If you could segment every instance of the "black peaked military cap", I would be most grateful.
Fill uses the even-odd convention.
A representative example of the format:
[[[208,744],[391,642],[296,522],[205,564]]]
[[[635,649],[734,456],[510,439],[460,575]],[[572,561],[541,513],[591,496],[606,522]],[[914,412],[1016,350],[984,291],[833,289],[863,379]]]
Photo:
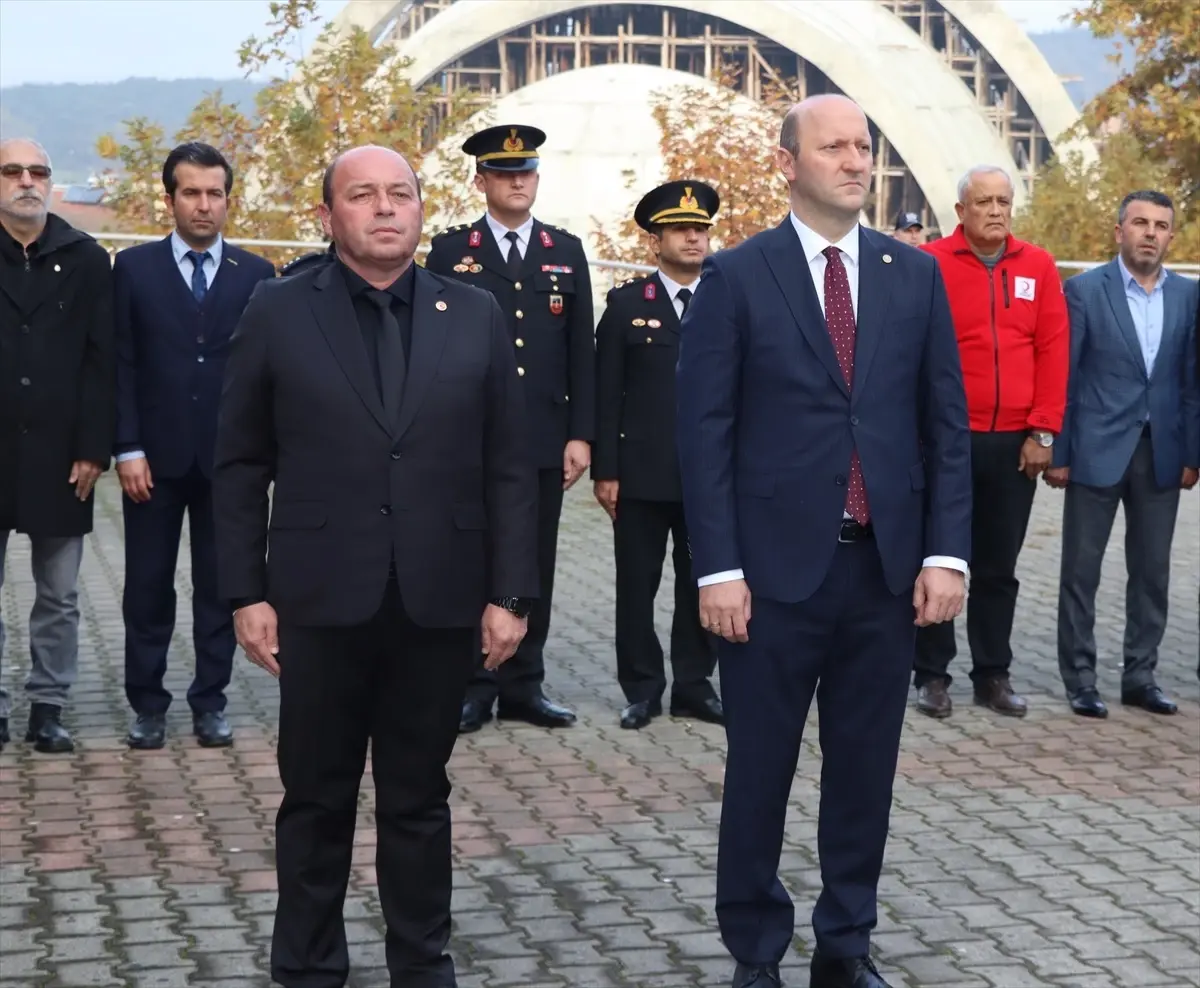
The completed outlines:
[[[538,128],[520,125],[505,125],[487,128],[472,135],[462,146],[463,152],[476,158],[477,167],[505,171],[525,171],[537,168],[540,159],[536,149],[546,141],[546,134]]]
[[[720,197],[714,188],[704,182],[696,180],[679,180],[663,184],[645,195],[635,209],[634,218],[639,227],[649,232],[659,225],[680,224],[711,226],[720,203]]]

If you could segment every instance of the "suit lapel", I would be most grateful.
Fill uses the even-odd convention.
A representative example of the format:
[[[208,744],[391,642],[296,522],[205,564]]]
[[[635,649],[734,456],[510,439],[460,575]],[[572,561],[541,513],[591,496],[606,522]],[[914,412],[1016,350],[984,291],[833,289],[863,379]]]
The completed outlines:
[[[410,357],[401,405],[394,435],[399,439],[412,424],[438,366],[445,344],[450,321],[453,315],[444,301],[439,298],[443,291],[443,283],[417,266],[414,285]]]
[[[525,280],[540,269],[546,250],[542,241],[543,228],[541,223],[535,220],[530,232],[529,241],[520,269],[519,279]]]
[[[352,302],[337,264],[328,264],[315,278],[313,284],[312,310],[320,328],[334,356],[351,385],[374,418],[385,431],[391,432],[384,413]]]
[[[1163,315],[1162,336],[1159,347],[1159,354],[1166,352],[1169,341],[1173,339],[1177,329],[1181,331],[1187,324],[1187,315],[1183,310],[1182,305],[1184,292],[1179,290],[1183,285],[1169,272],[1163,284]],[[1161,361],[1156,360],[1155,369],[1160,366]],[[1196,331],[1200,334],[1200,326]]]
[[[808,262],[799,239],[788,217],[764,243],[762,250],[772,273],[800,330],[836,385],[849,397],[849,390],[841,371],[809,270]]]
[[[864,386],[882,336],[882,330],[890,300],[890,264],[882,261],[887,247],[875,242],[874,234],[861,227],[859,231],[859,271],[853,383],[852,394],[858,394]]]
[[[1148,376],[1140,342],[1131,316],[1118,262],[1114,260],[1109,264],[1105,273],[1105,281],[1106,293],[1120,332],[1129,348],[1136,364],[1144,376]],[[1164,328],[1166,326],[1164,298]]]

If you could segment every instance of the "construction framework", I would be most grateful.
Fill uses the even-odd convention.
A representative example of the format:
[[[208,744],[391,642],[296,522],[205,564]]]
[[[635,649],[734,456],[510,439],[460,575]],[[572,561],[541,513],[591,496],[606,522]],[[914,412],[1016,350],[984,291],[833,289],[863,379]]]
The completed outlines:
[[[471,94],[486,102],[556,74],[600,64],[651,64],[710,78],[721,68],[733,69],[734,85],[751,99],[760,100],[784,96],[793,101],[811,94],[840,91],[825,74],[793,51],[730,20],[680,8],[632,3],[599,3],[530,22],[473,48],[438,72],[436,78],[446,96]],[[1030,104],[998,62],[961,21],[994,8],[985,0],[946,0],[874,0],[909,27],[923,44],[940,57],[971,94],[983,117],[1010,150],[1026,192],[1031,192],[1037,170],[1054,154],[1052,144]],[[917,181],[885,135],[872,124],[876,148],[872,221],[883,228],[900,208],[919,211],[930,228],[938,226]],[[412,0],[398,7],[390,21],[377,27],[376,42],[401,45],[457,0]]]

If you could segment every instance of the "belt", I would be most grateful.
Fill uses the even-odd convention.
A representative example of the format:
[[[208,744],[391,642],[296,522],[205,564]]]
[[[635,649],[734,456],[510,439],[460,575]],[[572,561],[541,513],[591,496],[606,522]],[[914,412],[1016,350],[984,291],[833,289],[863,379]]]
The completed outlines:
[[[852,519],[843,519],[838,539],[839,543],[853,543],[867,540],[874,537],[873,527],[869,521],[865,526]]]

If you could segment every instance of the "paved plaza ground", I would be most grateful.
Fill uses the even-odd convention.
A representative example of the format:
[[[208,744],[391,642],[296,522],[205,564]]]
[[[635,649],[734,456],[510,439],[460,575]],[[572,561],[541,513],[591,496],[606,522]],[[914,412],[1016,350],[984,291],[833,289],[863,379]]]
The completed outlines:
[[[957,988],[1181,988],[1200,985],[1200,692],[1196,679],[1200,495],[1184,496],[1175,546],[1171,616],[1158,680],[1181,704],[1174,719],[1125,710],[1117,703],[1123,607],[1123,535],[1119,526],[1110,547],[1100,605],[1101,685],[1113,711],[1106,723],[1073,718],[1062,700],[1053,653],[1061,495],[1042,488],[1022,560],[1015,685],[1031,698],[1027,720],[1010,721],[971,706],[965,672],[954,682],[955,716],[939,723],[910,711],[901,756],[875,945],[884,972],[894,985]],[[620,731],[611,634],[613,615],[611,532],[582,484],[569,497],[560,545],[559,591],[548,657],[548,692],[579,710],[579,725],[561,732],[494,724],[459,743],[453,761],[456,873],[454,949],[462,988],[712,988],[727,985],[732,968],[716,932],[712,903],[724,742],[720,728],[663,718],[641,732]],[[258,988],[269,984],[265,964],[274,906],[273,817],[281,793],[274,761],[276,683],[239,657],[228,708],[238,736],[233,749],[206,752],[193,744],[184,694],[190,675],[190,621],[183,612],[171,652],[172,740],[161,752],[130,753],[120,741],[129,724],[122,687],[122,538],[118,488],[105,476],[82,575],[82,671],[68,719],[81,741],[74,756],[38,756],[19,741],[0,754],[0,988],[174,988]],[[814,852],[819,764],[814,717],[793,797],[781,870],[797,901],[797,939],[784,971],[788,988],[807,986],[808,916],[820,883]],[[373,800],[367,780],[346,916],[356,988],[387,986],[373,866]],[[33,597],[25,540],[14,539],[0,604],[10,632],[4,679],[15,695],[14,726],[23,734],[28,611]],[[183,610],[188,603],[186,550],[177,576]]]

